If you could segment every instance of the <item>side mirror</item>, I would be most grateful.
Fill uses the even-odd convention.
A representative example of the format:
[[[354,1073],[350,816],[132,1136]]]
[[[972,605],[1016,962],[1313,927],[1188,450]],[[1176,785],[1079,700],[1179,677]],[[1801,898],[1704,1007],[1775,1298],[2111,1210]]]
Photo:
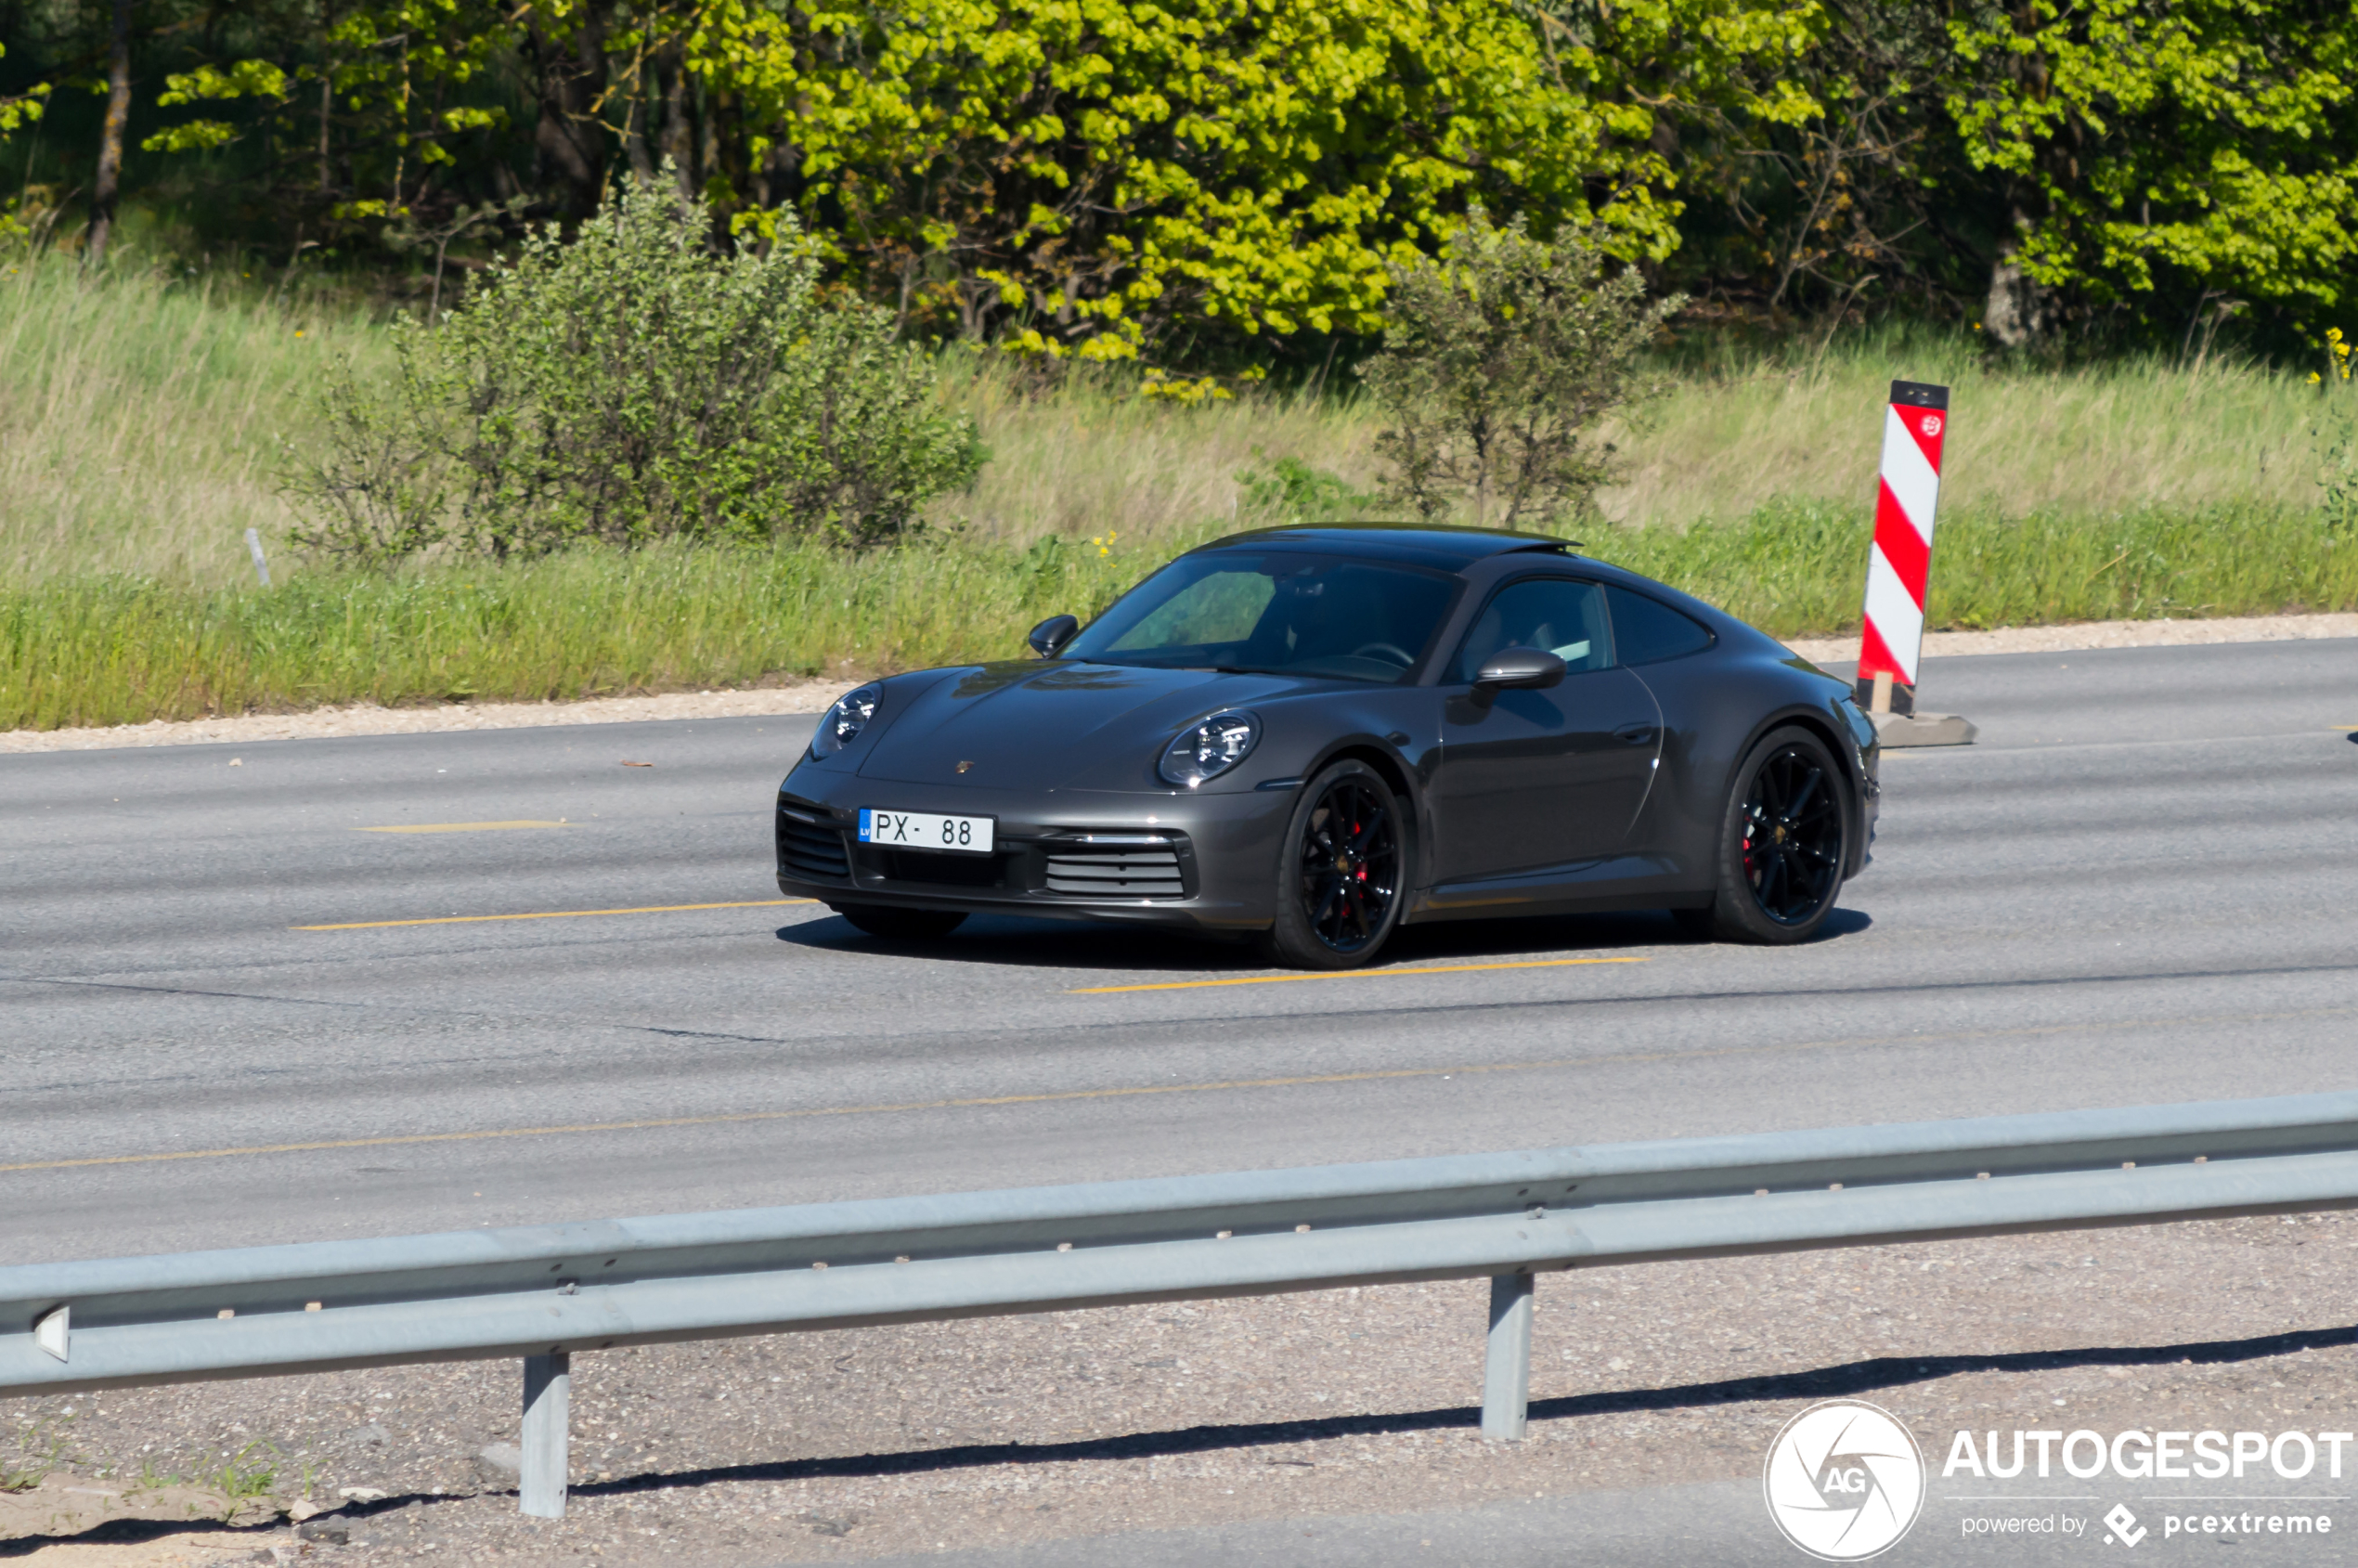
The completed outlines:
[[[1483,664],[1475,679],[1476,689],[1546,689],[1559,685],[1566,675],[1566,663],[1554,654],[1530,647],[1515,646],[1499,650]]]
[[[1028,644],[1038,656],[1044,658],[1052,657],[1077,634],[1081,625],[1075,616],[1069,615],[1057,615],[1040,623],[1028,633]]]

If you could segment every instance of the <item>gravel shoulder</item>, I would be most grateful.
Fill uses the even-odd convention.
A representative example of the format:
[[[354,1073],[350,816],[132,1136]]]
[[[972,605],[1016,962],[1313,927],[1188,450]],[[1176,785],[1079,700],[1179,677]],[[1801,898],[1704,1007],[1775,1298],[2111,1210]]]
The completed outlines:
[[[2105,649],[2313,640],[2358,637],[2358,613],[2197,619],[2146,619],[1925,633],[1922,656],[1931,658],[1982,654],[2063,652]],[[1807,658],[1833,668],[1858,660],[1860,639],[1850,638],[1794,640],[1787,644]]]
[[[0,732],[0,753],[75,750],[317,738],[812,713],[823,712],[849,686],[843,680],[815,680],[766,687],[595,699],[566,703],[473,703],[392,708],[365,705],[284,714],[256,714],[184,721],[158,720],[137,725]]]
[[[823,712],[846,687],[842,680],[817,680],[760,688],[596,699],[571,703],[476,703],[396,708],[364,706],[123,726],[0,732],[0,753],[227,743],[545,726]],[[1976,654],[2358,637],[2358,613],[2191,620],[2144,620],[1928,633],[1923,649],[1926,658]],[[1805,657],[1833,669],[1858,659],[1859,639],[1796,640],[1788,645]]]
[[[818,1562],[1258,1519],[1449,1510],[1526,1497],[1755,1476],[1781,1423],[1815,1399],[1849,1394],[1881,1403],[1911,1426],[1937,1466],[1955,1429],[2350,1430],[2358,1425],[2357,1216],[2258,1219],[1579,1272],[1540,1279],[1529,1441],[1489,1446],[1475,1435],[1485,1287],[1473,1281],[798,1335],[576,1356],[572,1508],[559,1523],[521,1519],[508,1472],[481,1450],[516,1440],[520,1372],[503,1362],[14,1401],[0,1417],[0,1467],[53,1466],[39,1490],[0,1497],[0,1559],[88,1568],[252,1560],[365,1564],[414,1561]],[[170,1486],[268,1464],[277,1506],[308,1496],[330,1510],[298,1528],[281,1512],[188,1517],[196,1493],[113,1500],[110,1523],[58,1508],[69,1487]]]

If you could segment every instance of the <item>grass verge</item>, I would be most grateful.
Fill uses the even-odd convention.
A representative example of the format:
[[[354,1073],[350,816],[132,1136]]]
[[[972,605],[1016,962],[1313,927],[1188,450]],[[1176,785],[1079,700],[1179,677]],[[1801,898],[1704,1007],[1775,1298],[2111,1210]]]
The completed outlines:
[[[302,574],[275,589],[208,588],[149,577],[77,576],[0,589],[0,729],[102,725],[368,701],[392,706],[469,699],[538,700],[755,683],[785,675],[864,673],[1020,654],[1022,631],[1048,614],[1093,612],[1191,538],[1171,529],[1148,550],[1040,538],[1024,550],[989,538],[950,538],[924,546],[856,557],[818,547],[577,554],[509,567],[455,566],[390,576]],[[2099,519],[1964,512],[1941,523],[1930,617],[1933,627],[1974,627],[2167,616],[2185,617],[2358,608],[2358,542],[2337,538],[2306,511],[2222,507],[2194,512],[2151,510]],[[1867,533],[1856,508],[1801,502],[1765,506],[1737,524],[1594,531],[1587,551],[1686,589],[1781,637],[1838,632],[1857,626]]]

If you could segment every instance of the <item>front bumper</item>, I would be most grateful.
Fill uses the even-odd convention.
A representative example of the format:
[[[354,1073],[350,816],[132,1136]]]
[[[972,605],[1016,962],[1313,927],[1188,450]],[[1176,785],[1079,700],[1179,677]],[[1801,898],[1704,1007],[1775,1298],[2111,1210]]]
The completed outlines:
[[[1227,932],[1264,928],[1274,920],[1279,841],[1293,800],[1291,790],[1194,795],[1063,791],[1043,795],[901,784],[799,770],[781,788],[774,819],[778,885],[783,894],[823,901],[1126,922]],[[995,852],[984,857],[887,849],[857,842],[858,813],[862,808],[993,817]]]

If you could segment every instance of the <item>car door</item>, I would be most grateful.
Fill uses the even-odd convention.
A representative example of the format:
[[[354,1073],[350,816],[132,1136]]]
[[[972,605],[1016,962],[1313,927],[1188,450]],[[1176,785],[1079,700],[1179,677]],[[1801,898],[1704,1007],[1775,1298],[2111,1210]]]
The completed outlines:
[[[1750,721],[1730,711],[1730,693],[1722,666],[1697,656],[1714,646],[1715,633],[1691,617],[1650,595],[1614,584],[1605,590],[1613,626],[1615,662],[1643,680],[1658,705],[1662,725],[1659,765],[1633,849],[1656,857],[1666,875],[1691,885],[1699,877],[1709,878],[1721,825],[1726,773],[1735,758],[1719,753],[1739,743]]]
[[[1433,818],[1435,881],[1444,884],[1571,868],[1609,857],[1622,849],[1644,803],[1656,765],[1661,730],[1659,710],[1647,686],[1615,660],[1611,619],[1601,586],[1574,577],[1523,577],[1501,587],[1476,619],[1445,674],[1441,756],[1430,794]],[[1509,645],[1539,647],[1563,657],[1568,670],[1561,685],[1544,690],[1476,690],[1472,679],[1484,660]]]

